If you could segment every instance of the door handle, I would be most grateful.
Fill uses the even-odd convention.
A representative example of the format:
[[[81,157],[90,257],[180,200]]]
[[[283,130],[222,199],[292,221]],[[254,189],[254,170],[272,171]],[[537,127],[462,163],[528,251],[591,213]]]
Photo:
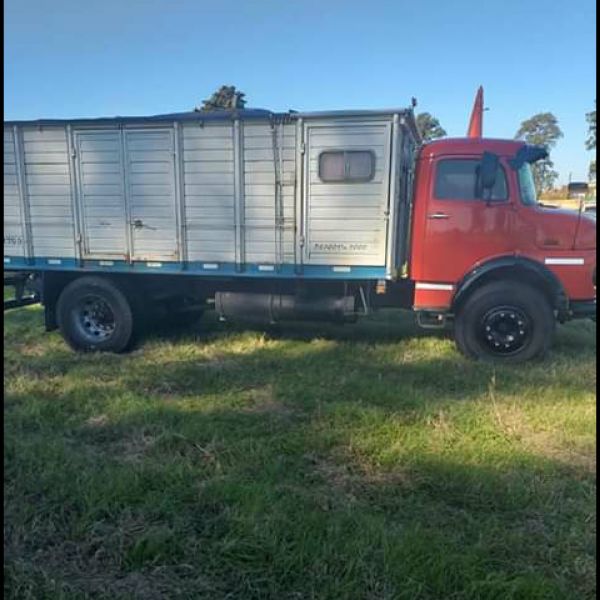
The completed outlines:
[[[445,213],[439,212],[435,212],[437,213],[431,213],[427,215],[428,219],[448,219],[449,215]]]
[[[145,228],[153,230],[156,230],[157,228],[144,224],[142,220],[140,219],[136,219],[131,222],[132,226],[137,229]]]

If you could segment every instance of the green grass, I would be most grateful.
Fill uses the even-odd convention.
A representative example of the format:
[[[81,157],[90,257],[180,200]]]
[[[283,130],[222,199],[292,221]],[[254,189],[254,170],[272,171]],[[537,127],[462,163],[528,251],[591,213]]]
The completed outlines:
[[[550,359],[522,367],[495,368],[462,359],[446,336],[419,333],[408,314],[386,313],[353,327],[297,325],[271,330],[232,328],[207,316],[198,331],[186,334],[154,334],[128,356],[75,355],[56,333],[44,334],[40,309],[28,308],[5,315],[5,495],[4,504],[5,594],[11,599],[131,598],[156,599],[437,599],[542,600],[595,597],[595,324],[580,322],[561,327]]]

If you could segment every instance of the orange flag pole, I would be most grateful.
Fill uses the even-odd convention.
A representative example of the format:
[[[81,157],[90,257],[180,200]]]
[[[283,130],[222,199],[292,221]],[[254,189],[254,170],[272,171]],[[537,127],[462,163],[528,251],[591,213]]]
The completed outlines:
[[[470,119],[467,135],[467,137],[474,138],[482,138],[483,118],[483,88],[481,85],[478,89],[475,99]]]

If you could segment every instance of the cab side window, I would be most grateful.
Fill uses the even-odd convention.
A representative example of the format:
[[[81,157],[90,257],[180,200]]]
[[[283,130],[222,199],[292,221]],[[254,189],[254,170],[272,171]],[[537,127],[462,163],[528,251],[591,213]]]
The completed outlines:
[[[478,180],[480,161],[471,159],[444,159],[437,162],[434,193],[435,199],[452,200],[479,200],[483,199]],[[508,192],[506,176],[503,167],[499,166],[495,185],[489,197],[490,200],[500,201],[508,199]]]

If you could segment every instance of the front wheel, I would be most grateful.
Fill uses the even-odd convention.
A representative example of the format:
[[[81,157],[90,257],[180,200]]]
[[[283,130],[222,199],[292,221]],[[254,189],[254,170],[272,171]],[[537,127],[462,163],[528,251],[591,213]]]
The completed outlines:
[[[555,329],[556,321],[552,308],[547,298],[539,291],[531,286],[515,282],[494,282],[475,291],[458,310],[455,320],[455,341],[460,351],[468,357],[484,360],[511,363],[518,363],[543,356],[549,349]]]

